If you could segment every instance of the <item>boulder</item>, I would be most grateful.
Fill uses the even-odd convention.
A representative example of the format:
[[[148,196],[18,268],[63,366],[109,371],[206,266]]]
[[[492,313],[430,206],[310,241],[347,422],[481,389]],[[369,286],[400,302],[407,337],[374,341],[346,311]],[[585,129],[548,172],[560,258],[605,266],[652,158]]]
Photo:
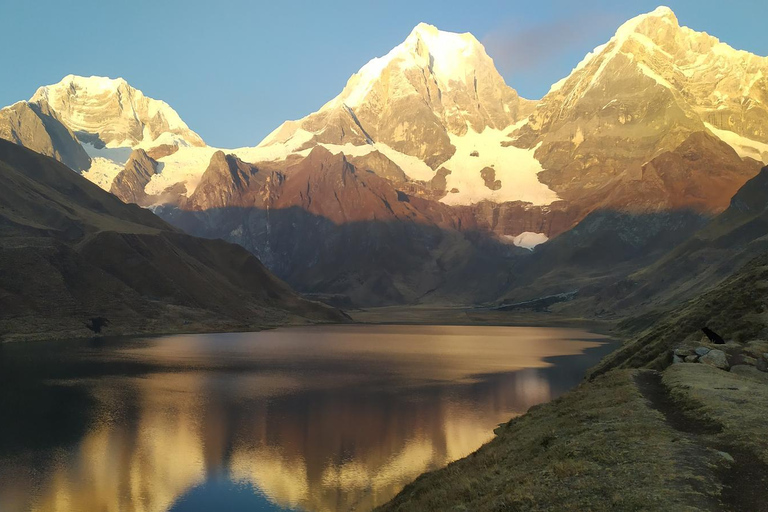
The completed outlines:
[[[695,354],[699,356],[703,356],[712,350],[706,347],[701,346],[697,348],[694,350]]]
[[[688,348],[676,348],[674,352],[675,355],[679,356],[684,358],[688,356],[694,355],[694,353],[692,349]]]
[[[683,363],[685,362],[683,358],[674,354],[673,353],[672,363],[674,364],[678,364]]]
[[[756,365],[755,365],[757,369],[763,372],[768,372],[768,358],[766,359],[761,359],[757,360]]]
[[[730,372],[740,376],[749,378],[756,381],[763,382],[768,384],[768,373],[762,372],[753,366],[745,365],[736,365],[730,368]]]
[[[684,361],[687,363],[694,363],[698,361],[698,356],[694,355],[689,355],[684,358]]]
[[[724,370],[728,370],[730,366],[728,362],[726,354],[722,350],[713,349],[708,352],[704,355],[699,358],[699,362],[705,364]]]

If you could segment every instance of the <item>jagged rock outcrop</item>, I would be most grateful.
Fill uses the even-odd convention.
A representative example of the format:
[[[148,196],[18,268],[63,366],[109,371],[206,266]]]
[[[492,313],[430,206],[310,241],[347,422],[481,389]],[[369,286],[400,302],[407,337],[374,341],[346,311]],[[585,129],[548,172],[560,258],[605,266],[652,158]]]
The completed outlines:
[[[409,181],[407,176],[399,166],[379,151],[374,151],[365,155],[348,157],[348,161],[358,169],[369,171],[396,184],[404,184]]]
[[[693,132],[683,143],[671,150],[663,152],[637,168],[625,171],[616,179],[610,181],[595,191],[584,191],[580,197],[572,202],[578,205],[586,205],[590,210],[608,209],[619,211],[637,213],[692,210],[703,214],[719,213],[727,207],[731,198],[746,181],[758,173],[761,165],[752,159],[743,159],[726,143],[707,132]],[[550,173],[544,172],[544,180]]]
[[[203,211],[219,209],[245,207],[267,208],[273,198],[272,191],[282,183],[284,177],[281,173],[259,168],[255,166],[244,162],[233,155],[227,155],[222,151],[218,151],[213,156],[195,191],[184,204],[184,208]]]
[[[142,149],[137,149],[132,152],[130,157],[124,168],[114,179],[111,186],[110,192],[118,197],[126,203],[133,203],[142,206],[149,206],[151,204],[151,198],[145,191],[146,186],[157,171],[157,161],[149,157],[147,153]]]
[[[89,168],[91,160],[77,140],[75,134],[57,119],[49,114],[47,110],[40,106],[23,102],[19,102],[13,105],[0,110],[0,138],[7,140],[28,148],[41,154],[57,159],[74,170],[81,171]]]

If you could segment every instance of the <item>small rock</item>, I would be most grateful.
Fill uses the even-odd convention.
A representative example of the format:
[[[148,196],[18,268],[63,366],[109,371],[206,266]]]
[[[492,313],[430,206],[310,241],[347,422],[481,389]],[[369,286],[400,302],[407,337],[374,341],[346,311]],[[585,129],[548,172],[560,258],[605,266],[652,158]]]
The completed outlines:
[[[758,359],[762,357],[766,357],[764,354],[768,348],[768,342],[761,340],[754,340],[747,343],[743,350],[747,354]]]
[[[717,451],[717,455],[719,455],[722,459],[730,464],[734,464],[735,460],[729,453],[721,451]]]
[[[768,361],[765,359],[761,359],[757,360],[756,365],[755,365],[757,369],[763,372],[768,372]]]
[[[710,349],[702,346],[695,349],[695,354],[699,356],[703,356],[710,352]]]
[[[684,358],[693,354],[692,350],[688,348],[678,348],[674,351],[675,355],[676,355]]]
[[[698,356],[694,355],[689,355],[684,358],[684,361],[687,363],[693,363],[697,362],[698,358]]]
[[[684,363],[684,359],[679,356],[673,354],[673,361],[672,359],[673,364],[679,364]]]
[[[699,358],[699,362],[705,364],[724,370],[728,370],[730,365],[729,364],[725,352],[720,350],[714,349]]]
[[[757,363],[757,359],[754,358],[749,356],[743,356],[742,359],[742,364],[746,365],[755,366]]]

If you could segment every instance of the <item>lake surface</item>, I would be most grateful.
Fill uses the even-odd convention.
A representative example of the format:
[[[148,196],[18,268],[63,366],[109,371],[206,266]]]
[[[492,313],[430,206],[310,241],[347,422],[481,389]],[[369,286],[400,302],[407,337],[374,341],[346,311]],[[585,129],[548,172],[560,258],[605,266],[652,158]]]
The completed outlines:
[[[291,510],[324,511],[368,510],[384,502],[424,471],[438,468],[473,451],[492,438],[494,427],[536,404],[549,401],[578,384],[586,370],[616,346],[606,338],[577,329],[473,326],[331,326],[281,329],[256,333],[195,335],[0,345],[0,511],[128,511]]]

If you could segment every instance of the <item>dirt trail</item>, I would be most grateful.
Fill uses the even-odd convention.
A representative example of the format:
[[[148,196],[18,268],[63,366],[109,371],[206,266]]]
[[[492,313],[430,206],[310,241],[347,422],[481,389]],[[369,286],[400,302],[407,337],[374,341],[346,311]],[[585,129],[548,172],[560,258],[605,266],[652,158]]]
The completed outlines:
[[[694,441],[702,450],[711,449],[726,453],[733,457],[734,462],[723,466],[716,473],[723,486],[718,509],[739,512],[768,512],[768,465],[748,450],[724,442],[723,427],[714,422],[687,414],[681,404],[674,401],[668,388],[662,383],[662,374],[656,371],[646,370],[639,373],[635,379],[636,385],[652,407],[663,414],[668,425]]]

